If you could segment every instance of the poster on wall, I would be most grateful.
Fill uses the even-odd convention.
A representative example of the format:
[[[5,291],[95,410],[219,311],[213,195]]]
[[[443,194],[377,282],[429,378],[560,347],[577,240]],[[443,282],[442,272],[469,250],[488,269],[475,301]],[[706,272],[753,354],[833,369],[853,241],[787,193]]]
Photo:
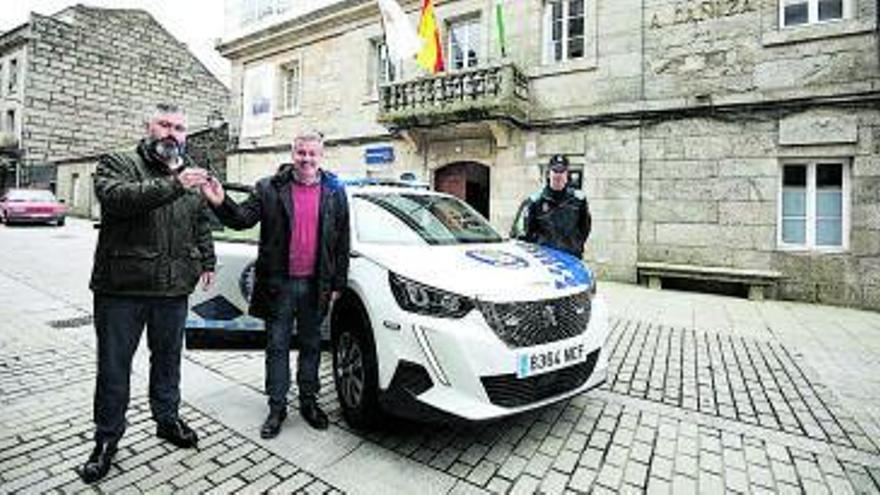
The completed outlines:
[[[245,69],[243,81],[242,137],[257,137],[271,135],[273,121],[272,94],[274,77],[272,72],[274,68],[269,64],[263,64]]]

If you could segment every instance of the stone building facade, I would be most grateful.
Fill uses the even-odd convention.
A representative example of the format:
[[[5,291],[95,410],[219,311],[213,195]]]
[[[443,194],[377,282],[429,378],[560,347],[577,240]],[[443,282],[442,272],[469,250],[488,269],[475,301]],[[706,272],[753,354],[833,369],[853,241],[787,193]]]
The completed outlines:
[[[32,14],[28,23],[0,36],[0,57],[8,75],[10,58],[16,58],[19,72],[18,92],[12,104],[0,94],[6,112],[7,105],[15,105],[17,115],[15,133],[18,175],[20,184],[54,188],[78,212],[88,212],[91,179],[89,167],[100,153],[117,148],[133,146],[144,134],[144,111],[157,101],[177,102],[187,108],[190,131],[209,127],[210,123],[223,120],[229,104],[229,90],[215,77],[178,41],[147,13],[139,10],[94,8],[78,5],[49,16]]]
[[[383,55],[381,26],[375,1],[316,2],[313,9],[262,21],[254,30],[241,26],[218,47],[233,65],[230,123],[235,148],[228,158],[228,174],[246,182],[270,172],[286,155],[292,134],[317,128],[327,135],[329,165],[343,174],[396,176],[411,171],[437,188],[459,194],[484,212],[494,225],[506,233],[522,198],[543,185],[543,163],[554,153],[566,153],[573,164],[573,179],[588,195],[595,222],[585,257],[603,278],[635,282],[640,279],[640,262],[776,273],[775,294],[782,298],[880,308],[880,83],[876,2],[868,0],[617,0],[519,0],[503,2],[506,32],[504,56],[495,23],[495,0],[450,0],[434,2],[449,70],[431,78],[409,63],[391,65]],[[415,23],[420,1],[400,1]]]

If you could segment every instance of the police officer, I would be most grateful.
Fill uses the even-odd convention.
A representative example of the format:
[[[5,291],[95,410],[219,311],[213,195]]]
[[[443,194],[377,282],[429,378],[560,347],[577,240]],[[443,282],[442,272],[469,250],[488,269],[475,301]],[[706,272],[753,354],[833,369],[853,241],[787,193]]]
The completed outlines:
[[[591,216],[585,194],[580,190],[572,189],[568,184],[569,161],[566,156],[557,154],[551,157],[548,164],[548,181],[544,188],[529,197],[525,223],[525,240],[566,252],[579,258],[583,256],[583,248],[591,229]]]

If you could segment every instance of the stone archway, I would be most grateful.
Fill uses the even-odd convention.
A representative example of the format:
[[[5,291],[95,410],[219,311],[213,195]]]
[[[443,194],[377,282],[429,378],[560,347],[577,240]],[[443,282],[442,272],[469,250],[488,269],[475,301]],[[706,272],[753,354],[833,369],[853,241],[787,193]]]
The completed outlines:
[[[451,194],[466,202],[485,217],[489,219],[490,193],[490,168],[478,162],[455,162],[434,170],[434,186],[435,190]]]

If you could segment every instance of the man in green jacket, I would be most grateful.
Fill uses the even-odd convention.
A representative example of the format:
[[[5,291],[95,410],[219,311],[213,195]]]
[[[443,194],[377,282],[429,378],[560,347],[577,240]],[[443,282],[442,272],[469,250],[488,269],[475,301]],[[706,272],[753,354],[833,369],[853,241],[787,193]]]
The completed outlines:
[[[94,317],[97,339],[98,368],[94,401],[95,447],[87,461],[78,471],[84,482],[91,483],[105,477],[124,431],[132,360],[145,326],[151,355],[149,393],[152,416],[157,423],[157,435],[182,448],[197,447],[197,434],[178,416],[181,349],[189,295],[201,279],[206,289],[213,280],[215,260],[207,206],[198,189],[207,182],[208,172],[185,162],[186,121],[183,110],[174,105],[158,104],[146,119],[147,135],[133,151],[107,154],[101,157],[94,180],[95,192],[101,206],[101,223],[90,286],[94,294]]]

